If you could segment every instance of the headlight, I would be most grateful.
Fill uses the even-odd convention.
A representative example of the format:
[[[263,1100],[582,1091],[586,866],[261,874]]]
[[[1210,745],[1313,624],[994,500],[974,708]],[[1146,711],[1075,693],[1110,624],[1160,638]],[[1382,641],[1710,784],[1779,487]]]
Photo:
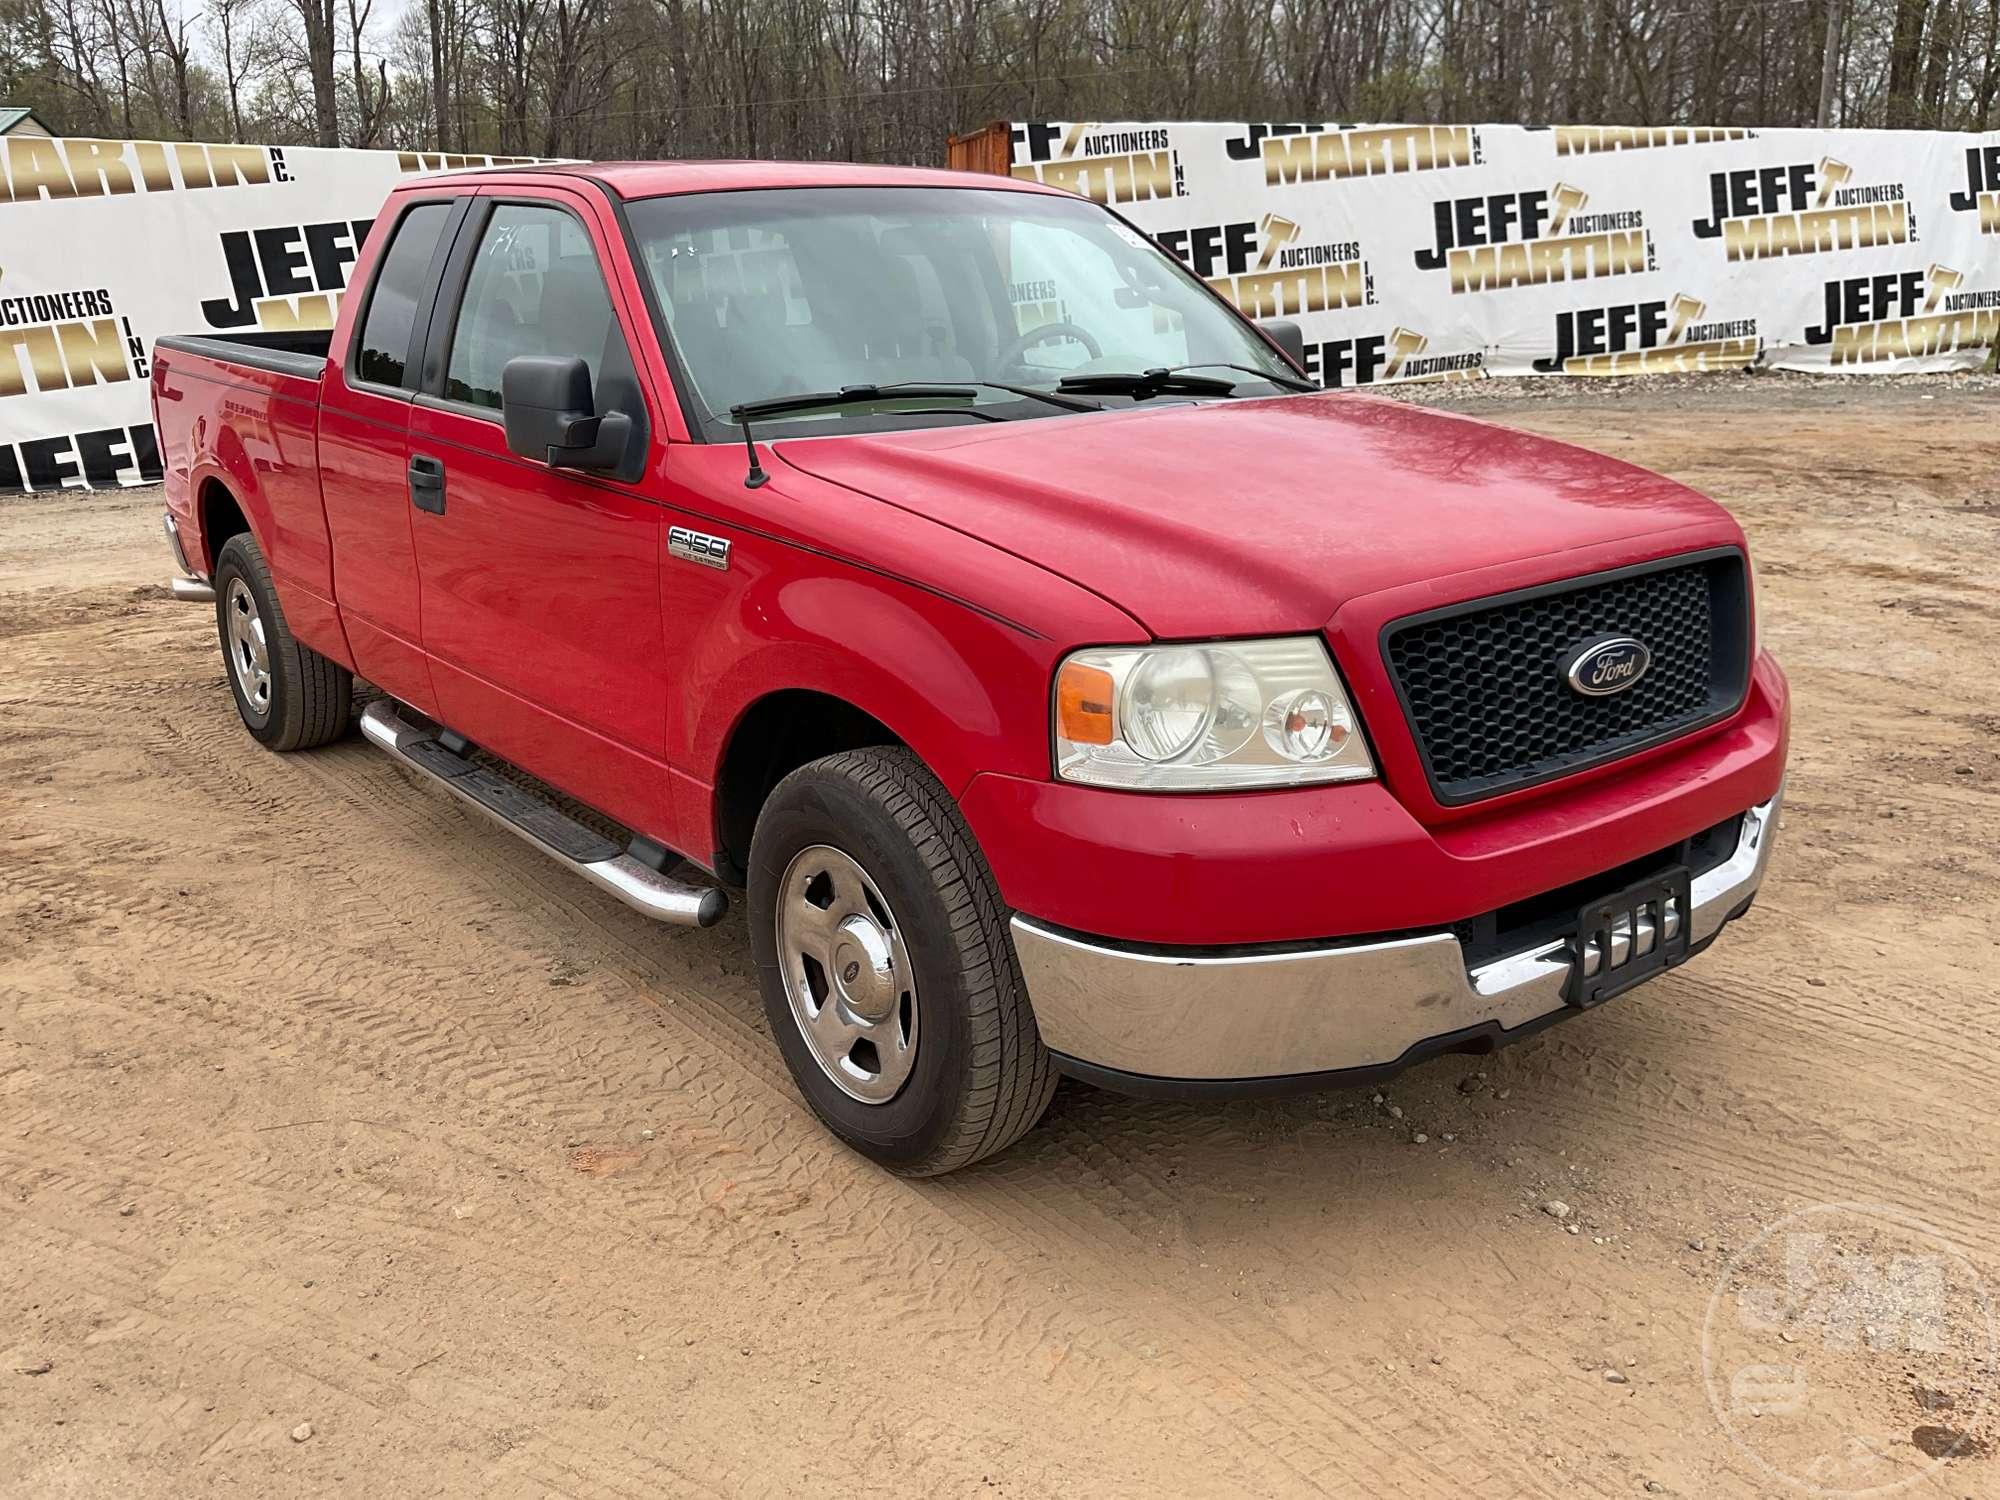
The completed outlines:
[[[1300,637],[1197,645],[1089,648],[1069,655],[1058,670],[1054,703],[1057,773],[1066,780],[1112,787],[1157,790],[1221,790],[1309,784],[1370,778],[1375,772],[1354,715],[1322,641]]]

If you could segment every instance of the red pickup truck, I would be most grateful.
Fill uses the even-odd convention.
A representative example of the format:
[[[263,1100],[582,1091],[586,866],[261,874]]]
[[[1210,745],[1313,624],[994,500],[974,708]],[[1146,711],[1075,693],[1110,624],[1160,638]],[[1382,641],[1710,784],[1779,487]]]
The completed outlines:
[[[356,675],[381,691],[358,716],[373,744],[610,892],[663,922],[712,924],[742,888],[769,1026],[806,1100],[840,1138],[901,1173],[940,1173],[1002,1149],[1036,1122],[1062,1073],[1134,1093],[1205,1098],[1373,1081],[1434,1053],[1486,1051],[1595,1005],[1693,956],[1754,899],[1772,850],[1788,734],[1785,678],[1757,642],[1745,537],[1723,509],[1676,483],[1606,457],[1466,419],[1311,387],[1295,325],[1254,325],[1113,212],[1043,186],[915,169],[698,163],[505,168],[401,186],[372,226],[332,334],[161,339],[151,373],[179,594],[213,602],[230,686],[249,734],[273,750],[312,748],[349,730]]]

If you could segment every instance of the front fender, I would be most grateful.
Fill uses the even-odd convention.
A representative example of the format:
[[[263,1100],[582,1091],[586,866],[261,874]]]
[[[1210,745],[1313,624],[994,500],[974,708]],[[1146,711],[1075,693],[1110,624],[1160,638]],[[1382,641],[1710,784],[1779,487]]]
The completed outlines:
[[[680,444],[674,457],[673,524],[718,534],[729,543],[726,567],[704,566],[670,555],[662,574],[662,607],[669,638],[679,649],[666,738],[668,759],[681,785],[674,801],[682,848],[714,848],[715,788],[733,737],[755,705],[774,694],[802,689],[838,699],[878,720],[917,754],[955,797],[983,770],[1037,779],[1050,774],[1049,687],[1058,658],[1076,644],[1147,639],[1137,622],[1106,600],[981,538],[896,510],[869,496],[781,467],[777,483],[745,489],[740,451]]]
[[[707,686],[684,694],[685,765],[712,784],[736,728],[758,702],[775,693],[804,689],[840,699],[888,726],[956,796],[979,771],[1007,767],[1017,776],[1047,776],[1049,767],[1047,693],[1057,648],[1048,638],[906,585],[858,573],[845,577],[832,570],[791,575],[775,568],[742,591],[739,608],[714,623],[688,661],[687,683]]]

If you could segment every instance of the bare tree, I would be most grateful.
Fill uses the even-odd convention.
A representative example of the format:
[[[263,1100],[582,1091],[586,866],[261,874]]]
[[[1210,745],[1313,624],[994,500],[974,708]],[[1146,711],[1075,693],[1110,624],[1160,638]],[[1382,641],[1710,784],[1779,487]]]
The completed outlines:
[[[346,144],[364,148],[376,145],[384,124],[392,93],[386,58],[377,57],[375,76],[371,79],[367,65],[364,44],[374,0],[358,4],[356,0],[347,0],[348,38],[350,53],[355,121]]]
[[[1920,105],[1918,87],[1923,34],[1928,10],[1928,0],[1895,0],[1894,25],[1890,46],[1886,124],[1891,128],[1911,128],[1919,123]]]
[[[1782,126],[1831,118],[1849,126],[1992,128],[2000,102],[2000,0],[517,0],[423,0],[386,27],[373,0],[0,0],[0,80],[66,130],[555,155],[773,155],[935,161],[945,135],[992,118],[1503,121]]]
[[[251,70],[258,65],[258,51],[253,38],[244,33],[254,22],[253,7],[257,0],[213,0],[207,19],[221,67],[223,90],[227,103],[228,141],[244,140],[242,98],[244,83]]]
[[[452,150],[451,83],[452,79],[451,52],[458,32],[459,12],[454,0],[426,0],[427,38],[429,49],[431,95],[435,143],[439,151]]]
[[[340,145],[336,60],[338,24],[337,0],[282,0],[298,17],[302,28],[303,62],[310,80],[312,109],[312,144],[330,147]]]
[[[140,65],[150,96],[167,104],[176,136],[187,137],[193,134],[194,47],[190,22],[184,11],[170,15],[165,0],[153,0],[149,11],[137,0],[128,0],[122,9],[125,27],[139,42]]]

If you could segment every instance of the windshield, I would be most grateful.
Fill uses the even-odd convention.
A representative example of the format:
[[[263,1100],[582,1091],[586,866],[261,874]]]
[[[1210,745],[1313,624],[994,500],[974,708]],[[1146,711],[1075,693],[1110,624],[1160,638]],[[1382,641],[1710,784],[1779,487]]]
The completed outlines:
[[[1234,394],[1270,395],[1296,376],[1262,339],[1177,262],[1097,204],[1031,193],[973,188],[812,188],[667,196],[632,203],[629,220],[708,436],[735,436],[728,412],[737,404],[859,385],[993,383],[944,397],[911,395],[753,418],[756,431],[798,434],[905,427],[995,417],[1062,416],[1066,407],[993,386],[1055,393],[1067,378],[1179,368],[1234,384]],[[1087,405],[1189,399],[1186,389],[1104,390],[1100,381],[1087,395]]]

